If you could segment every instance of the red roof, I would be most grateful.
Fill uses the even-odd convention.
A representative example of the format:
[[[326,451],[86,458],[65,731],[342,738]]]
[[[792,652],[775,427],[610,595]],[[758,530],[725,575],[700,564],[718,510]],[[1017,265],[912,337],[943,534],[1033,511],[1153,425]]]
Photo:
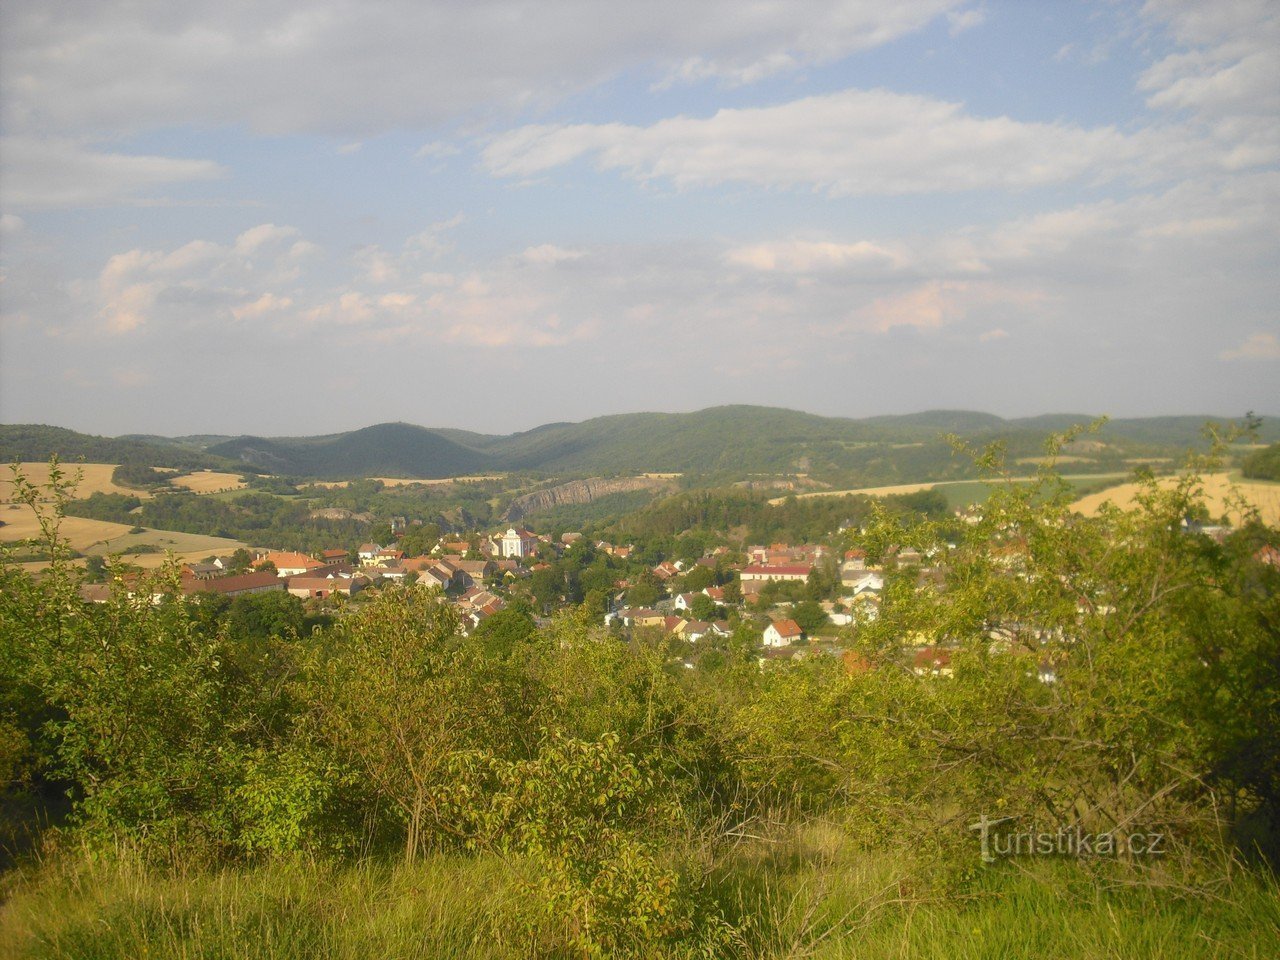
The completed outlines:
[[[797,623],[791,619],[782,619],[784,620],[773,621],[772,625],[779,635],[784,638],[801,636],[804,633]]]
[[[230,595],[242,592],[249,592],[268,588],[285,590],[285,581],[270,570],[230,576],[204,580],[194,580],[182,582],[182,592],[188,595],[201,592],[209,592]]]
[[[748,565],[743,569],[742,574],[770,575],[800,575],[807,576],[813,569],[812,564],[798,565],[757,565]]]

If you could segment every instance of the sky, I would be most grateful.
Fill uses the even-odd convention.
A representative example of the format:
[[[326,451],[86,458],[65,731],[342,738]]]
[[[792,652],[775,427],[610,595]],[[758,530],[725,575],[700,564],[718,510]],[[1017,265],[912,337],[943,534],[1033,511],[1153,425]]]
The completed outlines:
[[[753,403],[852,417],[955,407],[1013,416],[1058,412],[1122,415],[1280,413],[1280,11],[1272,0],[697,0],[219,0],[4,0],[0,38],[0,418],[104,433],[319,435],[391,420],[502,433],[611,413]]]

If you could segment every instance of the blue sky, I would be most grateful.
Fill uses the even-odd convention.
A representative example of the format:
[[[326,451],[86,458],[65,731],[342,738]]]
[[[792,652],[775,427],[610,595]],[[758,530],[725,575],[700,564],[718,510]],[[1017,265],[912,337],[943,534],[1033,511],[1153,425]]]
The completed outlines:
[[[620,3],[580,0],[318,0],[305,4],[7,0],[0,52],[0,418],[104,432],[319,434],[390,420],[503,432],[608,413],[758,402],[850,417],[952,406],[1018,416],[1053,411],[1131,414],[1280,412],[1280,9],[1265,0],[1094,2],[784,0]]]

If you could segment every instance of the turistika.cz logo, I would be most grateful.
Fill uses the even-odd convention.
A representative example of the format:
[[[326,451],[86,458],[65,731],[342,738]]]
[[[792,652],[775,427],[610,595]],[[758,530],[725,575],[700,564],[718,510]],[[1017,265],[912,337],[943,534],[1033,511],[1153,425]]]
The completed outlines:
[[[968,829],[978,832],[982,861],[994,864],[998,859],[1023,856],[1115,857],[1120,856],[1158,856],[1164,852],[1165,836],[1158,832],[1127,832],[1112,831],[1097,833],[1083,831],[1077,826],[1063,827],[1051,831],[1032,829],[1016,829],[1011,826],[1017,818],[1007,816],[991,819],[984,813]]]

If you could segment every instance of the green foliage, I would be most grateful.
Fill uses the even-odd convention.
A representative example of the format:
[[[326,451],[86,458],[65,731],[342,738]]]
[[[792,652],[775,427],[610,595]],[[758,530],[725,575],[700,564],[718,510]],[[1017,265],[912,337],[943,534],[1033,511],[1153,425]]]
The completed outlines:
[[[202,863],[221,870],[252,859],[271,871],[296,861],[406,860],[405,877],[490,870],[503,906],[487,906],[455,953],[495,940],[514,955],[799,955],[869,930],[896,930],[898,954],[949,942],[880,923],[907,902],[939,909],[935,924],[1007,921],[983,899],[1014,872],[981,868],[969,823],[983,814],[1013,816],[1042,828],[1162,832],[1171,853],[1160,862],[1072,865],[1068,889],[1087,898],[1112,881],[1129,889],[1164,883],[1201,908],[1200,889],[1233,883],[1230,838],[1265,856],[1280,833],[1280,582],[1254,555],[1280,535],[1253,522],[1221,544],[1183,528],[1200,503],[1195,471],[1164,487],[1148,476],[1136,510],[1086,518],[1069,511],[1070,489],[1048,469],[1034,485],[1003,483],[1001,459],[991,450],[977,459],[997,480],[977,522],[960,528],[890,504],[866,504],[864,543],[874,561],[911,546],[946,573],[942,585],[889,563],[880,615],[851,631],[848,654],[757,665],[758,624],[739,622],[732,637],[686,646],[642,634],[624,643],[598,625],[601,600],[626,567],[580,543],[535,578],[533,593],[589,599],[542,628],[516,603],[464,638],[450,605],[434,591],[384,587],[316,631],[287,595],[183,599],[174,570],[126,583],[118,566],[102,571],[115,588],[106,604],[86,604],[59,525],[69,480],[55,462],[47,491],[17,480],[18,498],[38,515],[49,568],[38,580],[0,560],[0,811],[11,835],[10,804],[70,794],[66,849],[131,850],[199,876]],[[796,620],[816,628],[833,570],[822,566],[810,582],[791,585]],[[167,913],[144,929],[180,941],[207,918]],[[675,506],[725,517],[739,500],[732,496]],[[110,919],[75,927],[78,936],[117,936]],[[697,552],[709,544],[700,533],[667,542]],[[820,824],[828,840],[804,840]],[[943,904],[937,892],[971,896]],[[1126,908],[1107,899],[1097,914]]]
[[[1242,473],[1245,478],[1280,481],[1280,443],[1274,443],[1269,446],[1251,453],[1242,462]]]
[[[484,755],[460,757],[455,761],[453,811],[472,847],[527,858],[526,899],[533,956],[567,950],[582,956],[642,956],[657,945],[696,936],[709,947],[723,931],[714,919],[700,916],[693,862],[679,863],[663,850],[676,838],[681,820],[675,794],[651,762],[638,761],[622,750],[618,735],[610,733],[595,742],[550,735],[531,759],[506,762]]]
[[[134,461],[121,464],[114,469],[112,475],[112,481],[119,485],[128,487],[148,489],[166,485],[169,481],[170,474],[156,470],[147,464]]]

